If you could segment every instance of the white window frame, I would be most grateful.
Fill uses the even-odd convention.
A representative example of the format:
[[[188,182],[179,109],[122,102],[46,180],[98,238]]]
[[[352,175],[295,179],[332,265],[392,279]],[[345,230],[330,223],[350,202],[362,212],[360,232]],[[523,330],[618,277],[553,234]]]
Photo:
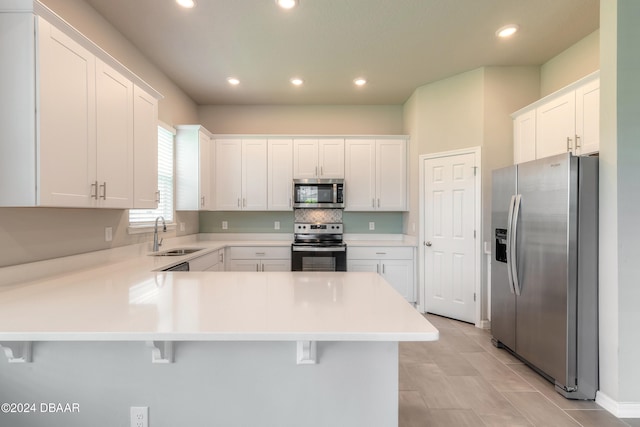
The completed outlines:
[[[167,230],[175,230],[176,217],[175,202],[175,141],[176,129],[162,122],[158,122],[158,162],[163,151],[160,146],[160,133],[162,130],[166,131],[165,136],[172,135],[172,152],[171,154],[172,168],[171,172],[172,176],[172,182],[170,188],[171,195],[167,198],[166,191],[166,186],[163,186],[161,180],[161,172],[162,168],[158,165],[158,187],[161,192],[160,200],[171,200],[171,219],[166,221]],[[129,210],[129,221],[128,234],[148,233],[155,227],[155,217],[160,216],[168,217],[162,214],[164,213],[158,211],[160,207],[152,214],[153,218],[149,217],[146,221],[131,221],[131,211],[139,210],[140,211],[149,211],[149,209],[133,209]]]

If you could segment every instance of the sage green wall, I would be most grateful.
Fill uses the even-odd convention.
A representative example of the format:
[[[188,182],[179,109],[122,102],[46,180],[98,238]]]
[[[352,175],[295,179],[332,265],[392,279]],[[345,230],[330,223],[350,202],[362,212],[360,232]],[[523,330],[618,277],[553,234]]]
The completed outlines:
[[[213,212],[200,212],[200,232],[205,233],[293,233],[294,219],[293,212],[281,212],[217,211]],[[371,234],[397,234],[402,233],[403,214],[399,212],[343,212],[344,233]],[[280,230],[274,230],[274,221],[280,221]],[[222,221],[228,221],[228,229],[222,229]],[[375,230],[369,230],[369,222],[375,222]]]
[[[546,96],[591,73],[600,69],[600,29],[582,39],[541,66],[541,78],[540,97]]]

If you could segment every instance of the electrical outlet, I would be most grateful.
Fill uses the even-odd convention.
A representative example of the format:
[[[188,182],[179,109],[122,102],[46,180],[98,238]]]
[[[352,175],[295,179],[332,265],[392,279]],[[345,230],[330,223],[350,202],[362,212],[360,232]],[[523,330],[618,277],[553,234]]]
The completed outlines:
[[[375,230],[375,222],[369,222],[369,230]]]
[[[222,229],[224,230],[228,229],[228,222],[226,221],[222,221]]]
[[[185,224],[184,222],[180,222],[179,225],[179,230],[182,232],[186,231],[185,230]]]
[[[130,427],[149,427],[148,407],[130,407]]]
[[[275,221],[274,224],[274,229],[276,230],[280,230],[280,221]]]
[[[107,242],[111,242],[112,240],[112,227],[105,227],[105,241]]]

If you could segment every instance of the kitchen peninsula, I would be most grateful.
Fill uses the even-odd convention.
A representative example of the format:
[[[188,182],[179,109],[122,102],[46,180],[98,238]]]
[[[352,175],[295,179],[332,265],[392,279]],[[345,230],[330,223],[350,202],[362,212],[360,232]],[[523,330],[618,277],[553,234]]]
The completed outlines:
[[[79,413],[0,414],[0,419],[16,426],[128,425],[130,406],[148,406],[152,427],[183,425],[338,426],[392,426],[398,423],[398,341],[429,341],[438,339],[438,331],[380,276],[374,273],[242,272],[158,272],[157,264],[170,262],[146,255],[0,290],[0,344],[8,358],[0,357],[0,402],[46,402],[79,404]]]

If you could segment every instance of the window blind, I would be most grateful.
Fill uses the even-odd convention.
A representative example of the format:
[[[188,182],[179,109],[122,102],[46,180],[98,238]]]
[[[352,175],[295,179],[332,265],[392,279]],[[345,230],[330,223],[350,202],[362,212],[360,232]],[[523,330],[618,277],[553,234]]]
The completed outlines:
[[[164,217],[166,223],[174,222],[174,131],[168,129],[162,126],[158,126],[158,187],[160,194],[160,201],[157,209],[131,209],[129,212],[129,222],[133,225],[141,225],[154,223],[156,218],[160,216]]]

